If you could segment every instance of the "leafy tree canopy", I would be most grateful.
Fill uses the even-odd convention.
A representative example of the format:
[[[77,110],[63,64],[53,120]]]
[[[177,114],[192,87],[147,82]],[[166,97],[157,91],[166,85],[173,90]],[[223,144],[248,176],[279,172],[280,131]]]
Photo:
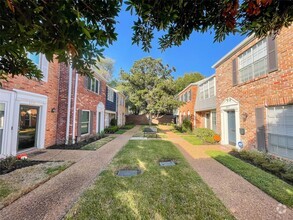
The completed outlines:
[[[176,81],[175,80],[176,89],[177,93],[178,93],[191,83],[193,83],[201,80],[205,77],[201,74],[196,72],[192,73],[185,73],[182,77],[178,77]]]
[[[98,73],[102,75],[105,79],[110,80],[112,80],[114,71],[114,65],[115,61],[113,59],[109,58],[101,58],[97,61],[96,66],[98,67],[94,67]]]
[[[6,78],[9,73],[13,75],[21,74],[31,78],[42,78],[41,72],[32,61],[27,58],[27,52],[43,53],[50,62],[55,54],[59,62],[67,62],[71,60],[73,66],[82,74],[91,74],[91,67],[96,64],[96,59],[102,56],[103,48],[108,46],[118,38],[115,30],[116,18],[121,8],[122,0],[65,0],[51,1],[45,0],[41,1],[33,0],[1,0],[0,7],[0,80]],[[147,51],[151,48],[151,41],[156,30],[163,34],[159,41],[161,49],[165,49],[174,45],[179,45],[188,38],[193,31],[204,32],[215,29],[215,40],[223,40],[227,34],[238,32],[245,34],[255,33],[259,37],[272,33],[278,33],[283,26],[287,27],[292,23],[293,17],[292,1],[280,0],[197,0],[174,0],[170,1],[146,0],[129,0],[125,2],[129,11],[137,15],[137,19],[134,23],[133,30],[133,43],[142,44],[142,48]]]
[[[167,65],[163,65],[161,59],[155,59],[148,57],[140,60],[136,61],[128,73],[122,70],[121,73],[121,82],[124,91],[127,95],[129,100],[132,104],[134,108],[151,115],[157,115],[172,112],[173,109],[181,105],[181,102],[174,99],[174,95],[176,94],[176,90],[173,78],[171,74],[173,70]]]

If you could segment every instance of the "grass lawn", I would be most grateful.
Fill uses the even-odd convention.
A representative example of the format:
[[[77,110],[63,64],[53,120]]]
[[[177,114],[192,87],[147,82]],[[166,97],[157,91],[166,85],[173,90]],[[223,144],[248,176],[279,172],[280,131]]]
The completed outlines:
[[[82,147],[81,149],[84,150],[96,150],[100,148],[101,147],[114,139],[116,138],[114,137],[108,136],[110,137],[106,137],[98,140]]]
[[[193,135],[180,135],[183,139],[189,142],[190,144],[195,145],[203,145],[204,143],[202,140],[197,137]]]
[[[212,157],[236,173],[240,175],[245,179],[266,193],[274,198],[278,201],[288,206],[289,207],[293,207],[293,186],[285,182],[277,177],[258,168],[235,157],[223,152],[219,151],[208,151],[207,153]]]
[[[168,141],[156,140],[148,140],[140,141],[132,140],[118,154],[109,166],[107,170],[103,171],[93,186],[83,194],[80,200],[67,215],[66,219],[235,219],[206,184],[202,180],[199,176],[189,165],[174,145]],[[124,168],[138,168],[143,171],[140,175],[132,177],[120,177],[116,176],[117,170]],[[177,161],[177,165],[172,167],[160,167],[158,163],[161,159],[173,159]]]
[[[120,129],[116,132],[114,133],[116,134],[123,134],[128,130],[124,129]]]

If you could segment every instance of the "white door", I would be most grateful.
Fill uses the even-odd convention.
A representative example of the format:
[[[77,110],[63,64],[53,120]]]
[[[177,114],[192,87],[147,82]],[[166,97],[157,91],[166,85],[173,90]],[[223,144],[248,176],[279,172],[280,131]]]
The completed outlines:
[[[268,149],[269,153],[275,154],[279,156],[288,158],[293,159],[293,108],[292,104],[287,106],[281,106],[271,107],[267,109],[268,141]]]
[[[96,118],[97,116],[96,125],[96,133],[101,133],[99,132],[104,131],[105,123],[105,110],[104,105],[103,103],[99,103],[97,107],[97,111]]]

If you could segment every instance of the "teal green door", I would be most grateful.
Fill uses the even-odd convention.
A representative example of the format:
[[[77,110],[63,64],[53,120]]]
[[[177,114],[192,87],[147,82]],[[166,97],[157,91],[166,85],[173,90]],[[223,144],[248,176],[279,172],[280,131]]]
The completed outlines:
[[[236,144],[236,130],[235,115],[235,111],[229,111],[227,112],[228,114],[228,134],[229,144],[235,146]]]

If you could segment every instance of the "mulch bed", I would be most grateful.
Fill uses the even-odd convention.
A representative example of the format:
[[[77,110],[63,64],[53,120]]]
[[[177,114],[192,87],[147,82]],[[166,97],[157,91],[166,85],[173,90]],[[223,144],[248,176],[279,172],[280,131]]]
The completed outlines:
[[[19,169],[27,167],[32,166],[43,163],[50,162],[48,161],[27,160],[17,160],[12,164],[8,167],[3,163],[5,163],[4,160],[0,162],[0,175],[3,175],[11,172],[17,169]]]
[[[96,141],[100,139],[101,138],[90,138],[88,139],[74,144],[68,145],[63,144],[61,145],[55,145],[51,146],[48,148],[46,149],[54,149],[71,150],[79,150],[86,145]]]

